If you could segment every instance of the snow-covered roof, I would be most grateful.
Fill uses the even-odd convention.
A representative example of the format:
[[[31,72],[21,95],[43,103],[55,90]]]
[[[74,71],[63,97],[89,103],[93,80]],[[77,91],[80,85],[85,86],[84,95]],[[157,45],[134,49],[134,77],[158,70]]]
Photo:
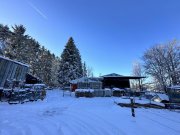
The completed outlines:
[[[13,91],[18,92],[26,92],[27,89],[16,89]]]
[[[124,76],[114,73],[110,73],[112,74],[108,74],[101,77],[122,77]]]
[[[150,95],[155,96],[157,94],[154,92],[148,91],[144,93],[146,94],[144,95]]]
[[[162,100],[164,100],[169,101],[169,97],[165,94],[155,94]]]
[[[174,89],[180,90],[180,85],[176,85],[174,86],[169,87],[167,88]]]
[[[76,89],[75,92],[94,92],[94,89]]]
[[[29,65],[23,63],[13,60],[10,59],[6,57],[0,56],[1,59],[7,60],[18,64],[24,66],[29,67]]]
[[[124,91],[124,89],[116,88],[111,89],[114,91]]]
[[[103,90],[107,91],[112,90],[110,88],[106,88]]]
[[[115,78],[128,79],[136,79],[147,78],[143,76],[125,76],[114,73],[110,73],[112,74],[108,74],[100,77],[105,78]]]
[[[34,84],[34,86],[47,86],[44,84]]]
[[[25,84],[25,86],[33,86],[33,84]]]
[[[100,82],[98,80],[94,80],[91,78],[85,77],[81,77],[83,78],[74,79],[76,80],[71,80],[70,83],[75,84],[77,84],[79,82],[88,82],[86,83],[95,82]]]

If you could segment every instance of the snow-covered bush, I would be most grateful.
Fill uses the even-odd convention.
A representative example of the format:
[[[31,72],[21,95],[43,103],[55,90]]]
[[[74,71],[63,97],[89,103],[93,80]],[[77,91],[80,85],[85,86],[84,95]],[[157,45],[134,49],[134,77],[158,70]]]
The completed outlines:
[[[125,91],[126,90],[118,88],[114,88],[112,89],[113,93],[113,96],[118,96],[116,97],[123,96],[125,92]]]
[[[78,97],[93,97],[94,95],[94,90],[92,89],[76,89],[75,92],[75,96]]]

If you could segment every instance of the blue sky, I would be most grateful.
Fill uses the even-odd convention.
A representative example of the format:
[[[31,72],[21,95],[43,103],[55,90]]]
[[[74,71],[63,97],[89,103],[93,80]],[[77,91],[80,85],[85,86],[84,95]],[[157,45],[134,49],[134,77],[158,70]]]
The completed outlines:
[[[10,26],[16,24],[23,24],[27,29],[27,34],[33,37],[49,50],[59,57],[70,35],[74,38],[76,44],[80,51],[83,61],[86,61],[87,65],[91,66],[96,76],[115,72],[124,75],[131,75],[132,67],[133,62],[139,60],[143,54],[144,51],[156,43],[163,43],[175,38],[179,40],[180,34],[180,0],[1,0],[0,7],[0,23],[7,24]]]

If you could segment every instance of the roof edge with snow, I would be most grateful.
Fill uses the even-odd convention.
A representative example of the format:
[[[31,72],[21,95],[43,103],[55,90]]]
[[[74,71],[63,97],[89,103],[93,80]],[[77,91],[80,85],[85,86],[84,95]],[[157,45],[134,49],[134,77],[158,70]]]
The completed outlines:
[[[0,56],[0,58],[1,58],[5,60],[10,61],[23,66],[29,67],[29,65],[27,64],[22,63],[8,58],[6,57]]]

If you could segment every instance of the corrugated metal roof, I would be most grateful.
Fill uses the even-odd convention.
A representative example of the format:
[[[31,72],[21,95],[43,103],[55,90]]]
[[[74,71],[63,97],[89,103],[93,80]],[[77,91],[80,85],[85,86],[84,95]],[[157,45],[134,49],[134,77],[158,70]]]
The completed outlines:
[[[10,59],[2,56],[0,56],[0,58],[6,60],[11,61],[20,65],[22,65],[28,67],[30,66],[28,65],[23,63],[13,60]]]

